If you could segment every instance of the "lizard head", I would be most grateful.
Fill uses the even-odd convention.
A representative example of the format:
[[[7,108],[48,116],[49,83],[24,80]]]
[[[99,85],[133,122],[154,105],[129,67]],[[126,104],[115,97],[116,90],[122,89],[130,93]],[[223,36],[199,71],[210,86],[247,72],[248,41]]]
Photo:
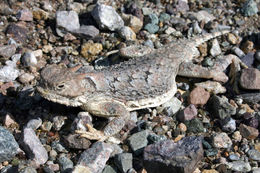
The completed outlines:
[[[68,68],[64,65],[62,64],[56,65],[58,64],[53,64],[45,67],[41,72],[41,78],[39,86],[37,88],[38,92],[45,98],[51,101],[67,105],[74,106],[78,106],[81,104],[79,100],[81,99],[85,92],[86,91],[86,87],[84,81],[84,74],[79,74],[75,72],[81,67],[77,66],[72,68]]]

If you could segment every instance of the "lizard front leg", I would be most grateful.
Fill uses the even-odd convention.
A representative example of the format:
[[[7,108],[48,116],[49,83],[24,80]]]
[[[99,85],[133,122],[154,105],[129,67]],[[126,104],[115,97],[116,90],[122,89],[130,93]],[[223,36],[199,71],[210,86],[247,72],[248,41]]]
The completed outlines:
[[[124,127],[125,123],[129,118],[130,117],[130,113],[121,102],[118,102],[111,99],[112,100],[98,100],[92,101],[89,103],[81,107],[84,109],[97,116],[104,117],[114,117],[104,128],[102,131],[97,130],[92,127],[93,126],[87,125],[87,126],[89,130],[88,132],[82,131],[77,131],[75,132],[81,134],[81,136],[92,140],[98,140],[103,141],[109,137],[116,134]]]

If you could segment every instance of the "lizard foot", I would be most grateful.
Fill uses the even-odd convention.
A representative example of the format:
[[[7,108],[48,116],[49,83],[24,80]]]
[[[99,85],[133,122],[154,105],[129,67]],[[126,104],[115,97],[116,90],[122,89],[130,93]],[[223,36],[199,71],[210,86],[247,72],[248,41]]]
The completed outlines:
[[[103,141],[107,139],[107,135],[106,137],[103,132],[98,130],[97,130],[90,125],[88,124],[86,124],[87,127],[89,131],[85,132],[87,131],[78,130],[74,131],[78,134],[80,134],[80,136],[86,138],[90,140],[94,140]]]

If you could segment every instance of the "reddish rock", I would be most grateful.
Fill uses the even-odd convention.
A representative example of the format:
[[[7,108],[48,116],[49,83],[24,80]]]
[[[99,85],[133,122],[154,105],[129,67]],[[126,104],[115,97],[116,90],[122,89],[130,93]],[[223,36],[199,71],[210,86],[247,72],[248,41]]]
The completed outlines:
[[[243,137],[249,139],[254,139],[258,137],[259,133],[259,131],[255,128],[249,126],[243,125],[245,124],[240,124],[239,129],[240,132]]]
[[[260,71],[254,68],[250,68],[246,69],[243,69],[240,77],[240,84],[242,88],[246,89],[259,90],[260,88]]]
[[[17,16],[16,16],[18,20],[25,21],[33,21],[33,15],[31,11],[24,9],[25,10],[20,10],[17,14]]]
[[[179,112],[177,116],[178,120],[182,122],[191,120],[195,118],[198,112],[197,113],[197,108],[192,104],[190,105],[184,109]]]
[[[210,93],[205,90],[205,89],[201,87],[197,87],[195,88],[191,91],[191,92],[189,96],[189,102],[190,104],[199,105],[205,105],[210,97]]]

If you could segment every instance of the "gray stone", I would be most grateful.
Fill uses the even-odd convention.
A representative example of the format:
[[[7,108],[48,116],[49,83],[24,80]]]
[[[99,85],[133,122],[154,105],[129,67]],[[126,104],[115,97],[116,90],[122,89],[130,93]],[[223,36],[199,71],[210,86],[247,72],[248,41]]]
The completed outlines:
[[[22,59],[23,65],[28,67],[29,66],[36,66],[38,62],[37,58],[36,57],[33,52],[25,52],[23,56],[22,55]]]
[[[251,171],[251,167],[249,163],[248,162],[240,161],[232,161],[234,162],[230,162],[226,163],[229,169],[233,170],[234,171],[247,172]]]
[[[16,46],[14,44],[10,44],[12,45],[0,46],[0,58],[1,56],[5,58],[9,58],[13,55],[14,55],[16,51]]]
[[[220,96],[213,95],[208,102],[209,107],[209,111],[217,118],[224,119],[227,117],[229,117],[236,114],[236,108],[234,107],[229,103],[227,98],[223,96],[224,97],[218,97]]]
[[[156,33],[159,29],[159,26],[154,24],[149,23],[145,25],[144,28],[146,30],[150,33],[152,34]]]
[[[152,173],[159,173],[157,172],[170,173],[174,172],[183,173],[190,173],[194,171],[197,167],[203,156],[202,137],[190,136],[184,138],[176,143],[172,140],[163,141],[147,146],[144,151],[144,166],[147,172]]]
[[[148,145],[148,141],[147,138],[149,134],[150,133],[152,133],[148,130],[143,130],[143,131],[136,133],[129,137],[128,140],[130,146],[133,151],[136,155],[138,155],[142,153],[144,148]]]
[[[18,172],[21,173],[37,173],[36,169],[32,167],[28,167],[24,168],[20,171]]]
[[[213,81],[205,81],[207,82],[195,83],[195,86],[198,86],[203,88],[209,92],[215,94],[224,93],[226,92],[226,88],[222,86],[219,82]]]
[[[202,121],[197,118],[195,118],[189,121],[186,121],[184,122],[187,128],[188,132],[190,132],[195,133],[195,134],[204,132],[204,127]]]
[[[216,57],[216,56],[221,54],[221,49],[219,44],[217,40],[218,39],[214,39],[212,42],[212,46],[210,50],[210,54],[214,57]]]
[[[85,124],[89,124],[92,125],[92,119],[91,115],[87,112],[79,112],[77,116],[74,120],[71,126],[71,129],[72,131],[77,130],[87,131],[88,130]]]
[[[64,138],[65,141],[68,147],[74,149],[88,149],[91,144],[91,143],[88,139],[80,137],[80,135],[76,134],[70,134]]]
[[[235,46],[232,50],[239,58],[243,58],[241,57],[245,56],[245,54],[240,48],[236,47]]]
[[[214,20],[215,18],[213,15],[204,10],[202,10],[200,11],[195,13],[191,12],[193,13],[190,13],[192,17],[195,17],[199,22],[201,21],[205,21],[205,23],[209,23],[207,22]]]
[[[247,0],[243,5],[242,9],[241,10],[241,11],[244,16],[250,16],[254,15],[258,13],[258,9],[257,4],[254,0]]]
[[[78,169],[81,165],[81,169],[88,170],[92,173],[101,173],[105,166],[108,159],[109,159],[110,155],[113,151],[112,147],[108,144],[103,142],[97,142],[93,144],[92,147],[83,152],[80,157],[77,164],[76,169]],[[76,173],[75,169],[74,172]]]
[[[256,90],[260,90],[260,71],[258,69],[254,68],[246,68],[248,69],[243,69],[241,74],[239,82],[241,87],[245,89]]]
[[[247,153],[250,159],[257,161],[260,161],[260,152],[258,150],[252,149],[247,152]]]
[[[163,112],[168,116],[172,116],[178,112],[181,107],[182,103],[178,98],[174,97],[172,98],[167,102],[156,108],[158,113]]]
[[[155,14],[154,13],[147,15],[145,18],[145,24],[149,24],[148,23],[156,25],[160,22],[159,21],[158,16]]]
[[[234,132],[236,129],[236,121],[233,119],[229,117],[227,118],[222,121],[221,122],[222,126],[221,126],[223,131],[230,132]]]
[[[215,148],[230,148],[232,145],[232,141],[226,133],[222,132],[223,133],[218,133],[213,136],[213,144]]]
[[[27,156],[34,161],[38,165],[44,164],[48,159],[48,154],[46,150],[43,146],[39,139],[36,135],[33,129],[31,128],[24,128],[22,136],[22,145]]]
[[[230,154],[228,158],[230,158],[228,159],[232,161],[236,161],[240,160],[240,158],[237,154]]]
[[[15,140],[14,136],[6,129],[4,127],[0,126],[0,162],[7,161],[11,160],[18,152],[19,146]]]
[[[58,162],[60,166],[60,169],[62,172],[67,171],[65,172],[69,171],[68,172],[72,170],[73,168],[73,162],[68,158],[64,156],[60,156],[58,159]]]
[[[0,69],[0,81],[3,82],[7,82],[14,81],[20,74],[20,73],[16,66],[17,61],[20,59],[21,55],[22,54],[16,54],[12,56],[12,60],[11,61],[9,60],[5,62],[6,65],[1,68]]]
[[[124,152],[123,151],[123,150],[119,145],[111,143],[110,145],[113,149],[113,151],[110,156],[110,157],[114,157],[114,156],[119,154]]]
[[[79,18],[77,13],[74,11],[57,11],[56,14],[56,31],[59,36],[63,37],[68,31],[70,32],[74,30],[76,30],[80,28]]]
[[[130,169],[134,166],[132,165],[133,159],[133,157],[131,153],[122,153],[115,156],[115,163],[120,171],[123,173],[127,173],[129,169]]]
[[[117,173],[115,169],[109,165],[108,165],[103,169],[102,173]]]
[[[68,118],[64,116],[55,116],[53,119],[53,128],[57,131],[59,131],[65,123],[65,120]]]
[[[113,7],[101,4],[97,4],[94,9],[93,9],[91,13],[96,22],[99,24],[100,29],[108,29],[111,31],[115,31],[119,29],[124,26],[124,22],[120,16],[118,14]]]
[[[53,141],[51,144],[52,149],[53,149],[61,153],[67,153],[68,152],[64,146],[58,141]]]
[[[126,40],[135,40],[136,39],[136,35],[134,31],[129,27],[127,26],[123,26],[125,27],[121,27],[118,32],[121,38],[125,39]]]
[[[34,130],[38,129],[42,124],[42,120],[39,118],[35,119],[28,120],[30,121],[26,124],[25,128],[32,128]]]
[[[95,26],[91,25],[83,25],[81,26],[79,27],[81,28],[72,31],[72,33],[86,39],[92,39],[99,35],[99,31]]]

